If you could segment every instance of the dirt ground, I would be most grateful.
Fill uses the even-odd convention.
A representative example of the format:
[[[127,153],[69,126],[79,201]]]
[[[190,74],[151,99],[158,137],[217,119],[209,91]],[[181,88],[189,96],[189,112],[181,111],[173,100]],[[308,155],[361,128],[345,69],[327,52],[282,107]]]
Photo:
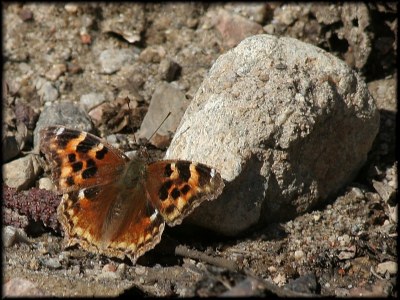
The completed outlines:
[[[82,296],[239,296],[243,295],[316,296],[397,296],[397,158],[395,154],[397,105],[396,100],[397,75],[396,71],[397,4],[308,4],[290,5],[279,3],[261,4],[158,3],[88,4],[3,4],[3,54],[4,58],[3,97],[3,132],[22,140],[22,151],[7,161],[22,157],[33,150],[33,130],[46,101],[79,101],[82,95],[93,93],[120,108],[115,100],[127,95],[134,100],[134,111],[129,120],[115,113],[107,116],[91,114],[99,135],[128,136],[138,129],[155,90],[162,81],[173,82],[190,101],[215,60],[245,37],[259,33],[266,33],[294,37],[321,47],[344,60],[365,79],[381,113],[380,130],[366,163],[356,179],[343,188],[336,198],[293,220],[256,229],[234,238],[221,237],[197,228],[181,226],[166,229],[160,244],[140,258],[135,266],[131,262],[88,253],[78,247],[63,249],[63,238],[57,226],[43,226],[41,216],[29,217],[23,221],[10,221],[10,214],[24,214],[9,201],[3,207],[3,224],[23,227],[14,236],[15,241],[3,247],[3,295]],[[108,62],[105,49],[129,49],[132,56],[119,53],[121,61]],[[12,198],[16,191],[2,189],[5,200]],[[121,149],[131,150],[130,143],[125,143]],[[37,186],[39,173],[31,187]]]

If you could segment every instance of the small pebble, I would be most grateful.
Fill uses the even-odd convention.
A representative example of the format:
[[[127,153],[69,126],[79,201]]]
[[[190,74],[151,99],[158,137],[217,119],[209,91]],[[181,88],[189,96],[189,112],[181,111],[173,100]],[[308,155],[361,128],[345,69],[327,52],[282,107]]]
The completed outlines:
[[[75,4],[66,4],[64,7],[64,8],[67,12],[71,14],[75,14],[78,10],[78,6]]]
[[[104,266],[102,269],[102,271],[103,273],[108,272],[114,272],[118,269],[117,268],[114,264],[110,263],[105,265]]]
[[[80,99],[80,103],[83,104],[88,111],[95,107],[99,105],[106,100],[104,94],[102,93],[91,93],[87,94],[81,95]]]
[[[2,297],[24,297],[31,296],[29,297],[40,296],[44,296],[44,292],[40,289],[32,282],[28,280],[21,278],[13,278],[6,282],[3,286],[3,293]]]
[[[22,229],[16,228],[12,226],[5,226],[7,227],[3,227],[3,244],[5,248],[8,248],[19,242],[29,243],[29,240],[25,233]]]
[[[43,189],[51,191],[55,191],[56,189],[56,188],[51,179],[46,177],[42,177],[44,178],[40,178],[38,184],[39,189]]]
[[[376,270],[377,273],[383,275],[387,272],[391,275],[393,275],[397,274],[398,266],[399,265],[395,262],[391,261],[387,261],[377,265]]]
[[[301,260],[303,259],[305,255],[303,251],[301,250],[296,250],[294,254],[295,259],[297,260]]]
[[[135,269],[135,273],[138,275],[142,275],[146,273],[146,268],[141,266],[136,266]]]
[[[268,266],[268,272],[269,270],[272,274],[273,273],[277,271],[276,267],[272,266],[270,266],[269,268]]]
[[[321,219],[321,215],[319,214],[315,214],[317,215],[313,215],[313,218],[315,222],[317,222]]]
[[[42,264],[50,269],[60,269],[62,267],[58,259],[52,258],[42,259]]]
[[[9,226],[5,226],[7,227],[3,228],[3,244],[5,248],[6,248],[10,247],[14,245],[17,239],[17,234],[18,236],[17,230],[15,227]]]
[[[46,71],[45,77],[51,81],[55,81],[62,75],[67,71],[67,66],[64,64],[56,64],[52,66],[52,67],[47,73]]]

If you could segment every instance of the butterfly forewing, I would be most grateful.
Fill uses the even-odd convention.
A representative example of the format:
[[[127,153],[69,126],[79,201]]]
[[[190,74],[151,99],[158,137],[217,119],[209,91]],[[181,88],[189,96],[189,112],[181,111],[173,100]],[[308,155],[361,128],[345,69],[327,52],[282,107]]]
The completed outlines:
[[[113,181],[116,177],[120,175],[128,159],[123,153],[97,137],[88,133],[59,126],[52,126],[44,129],[40,132],[41,138],[40,149],[45,155],[52,167],[52,173],[53,179],[61,192],[66,192],[92,186],[104,185]]]

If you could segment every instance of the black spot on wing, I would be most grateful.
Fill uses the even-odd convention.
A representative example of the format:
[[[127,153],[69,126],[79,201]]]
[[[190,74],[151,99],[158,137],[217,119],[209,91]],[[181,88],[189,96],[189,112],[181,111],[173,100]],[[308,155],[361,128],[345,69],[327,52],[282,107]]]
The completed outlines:
[[[76,161],[76,155],[74,153],[70,153],[69,155],[68,153],[68,160],[71,164],[72,163]]]
[[[96,146],[97,145],[97,141],[93,139],[94,138],[88,135],[87,135],[84,140],[81,141],[76,147],[76,151],[80,153],[86,153]]]
[[[83,171],[81,175],[83,179],[87,179],[92,177],[96,174],[98,169],[96,163],[93,159],[88,159],[86,162],[86,167],[84,171]]]
[[[191,189],[189,185],[186,184],[181,190],[181,193],[184,195],[186,195],[190,190]]]
[[[159,196],[160,200],[164,201],[164,200],[168,199],[168,197],[169,189],[170,189],[172,185],[172,181],[169,180],[165,182],[164,183],[161,187],[159,191]]]
[[[190,162],[182,161],[180,161],[175,164],[175,165],[178,170],[179,174],[179,176],[182,180],[186,182],[190,179],[191,175],[190,170]]]
[[[74,180],[72,176],[70,176],[66,178],[66,182],[68,186],[70,186],[74,185]]]
[[[102,160],[104,158],[105,154],[107,154],[108,151],[106,147],[103,147],[102,149],[96,152],[96,159]]]
[[[59,148],[64,149],[65,149],[69,142],[73,139],[75,139],[79,137],[81,133],[78,131],[65,129],[60,135],[56,135],[56,141]],[[54,129],[57,131],[60,129]]]
[[[176,210],[174,209],[176,209],[174,205],[170,204],[172,205],[170,205],[165,208],[165,212],[167,215],[170,214]]]
[[[180,192],[177,188],[174,188],[171,193],[171,197],[175,200],[179,197],[180,197],[181,193]]]
[[[86,162],[86,166],[87,170],[89,168],[96,167],[96,164],[94,160],[92,159],[88,159]]]
[[[90,187],[92,188],[87,188],[83,191],[85,198],[87,198],[89,200],[94,200],[92,199],[96,198],[100,191],[100,188],[96,187]]]
[[[88,168],[83,171],[81,175],[83,179],[87,179],[93,177],[97,172],[97,167],[95,166]]]
[[[83,167],[83,163],[80,161],[73,163],[72,166],[73,172],[77,172],[81,170]]]
[[[171,164],[168,163],[165,167],[164,172],[164,176],[166,177],[170,177],[173,172],[172,167],[171,169]]]

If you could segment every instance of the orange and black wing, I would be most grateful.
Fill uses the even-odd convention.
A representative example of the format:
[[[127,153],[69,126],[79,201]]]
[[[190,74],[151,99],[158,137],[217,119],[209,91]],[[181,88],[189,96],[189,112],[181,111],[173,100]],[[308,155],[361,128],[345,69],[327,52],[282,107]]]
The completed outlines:
[[[215,169],[200,163],[196,163],[182,160],[166,160],[152,163],[148,165],[146,175],[146,189],[153,204],[159,211],[164,218],[168,225],[173,226],[181,223],[183,219],[205,200],[212,200],[218,197],[222,192],[224,186],[224,182],[220,175]]]

